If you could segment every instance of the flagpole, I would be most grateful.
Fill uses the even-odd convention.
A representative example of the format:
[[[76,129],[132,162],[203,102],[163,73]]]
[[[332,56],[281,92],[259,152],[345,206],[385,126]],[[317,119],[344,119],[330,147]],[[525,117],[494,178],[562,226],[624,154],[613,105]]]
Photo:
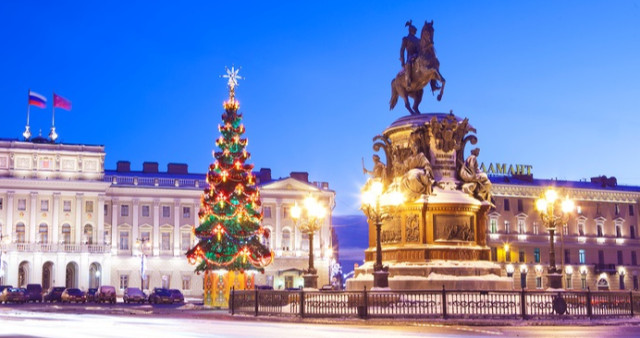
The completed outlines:
[[[55,108],[56,104],[55,99],[55,92],[53,92],[53,97],[52,95],[53,100],[52,109],[52,123],[51,130],[49,136],[52,141],[54,143],[58,136],[55,131]]]
[[[30,105],[29,103],[30,87],[28,90],[27,110],[27,117],[25,130],[23,133],[25,140],[29,140],[31,135],[29,124]]]

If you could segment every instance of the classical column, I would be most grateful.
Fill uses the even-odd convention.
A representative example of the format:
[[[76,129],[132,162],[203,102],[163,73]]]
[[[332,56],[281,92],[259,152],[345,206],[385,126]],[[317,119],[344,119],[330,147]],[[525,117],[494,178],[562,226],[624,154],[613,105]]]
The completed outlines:
[[[37,230],[36,220],[36,216],[38,212],[36,208],[38,192],[31,192],[30,195],[29,219],[29,236],[28,243],[35,243]]]
[[[58,243],[59,225],[59,216],[60,202],[60,192],[56,192],[54,193],[53,194],[53,213],[52,226],[51,243],[56,244]]]
[[[153,245],[153,255],[158,257],[159,253],[159,233],[160,235],[159,228],[159,208],[160,200],[158,199],[154,199],[153,204],[153,241],[152,239]]]
[[[139,219],[138,221],[139,215],[139,199],[135,198],[133,199],[132,224],[132,235],[131,239],[133,244],[134,243],[139,239]],[[131,250],[131,254],[132,256],[136,254],[135,250]]]
[[[180,208],[180,200],[178,199],[174,199],[174,225],[173,238],[174,256],[179,256],[180,254],[180,215],[181,217]]]
[[[282,216],[281,218],[282,210],[282,203],[281,199],[276,199],[275,218],[274,232],[275,240],[275,250],[277,251],[282,249]]]
[[[114,197],[113,199],[112,197],[111,212],[112,216],[111,227],[111,241],[112,253],[117,253],[118,245],[117,241],[118,237],[117,238],[118,228],[118,218],[117,216],[119,212],[118,207],[118,199]]]
[[[98,207],[97,205],[98,224],[97,228],[98,233],[97,240],[97,244],[102,245],[105,243],[104,232],[104,215],[105,195],[103,194],[99,194],[98,197]]]
[[[76,195],[75,222],[75,244],[83,244],[82,237],[83,232],[82,221],[82,214],[83,210],[82,206],[83,198],[83,194],[81,193],[77,193]]]
[[[6,235],[12,236],[11,237],[11,241],[14,241],[13,235],[14,237],[13,228],[14,228],[13,221],[13,213],[14,209],[13,207],[14,195],[14,191],[7,191],[6,220]]]

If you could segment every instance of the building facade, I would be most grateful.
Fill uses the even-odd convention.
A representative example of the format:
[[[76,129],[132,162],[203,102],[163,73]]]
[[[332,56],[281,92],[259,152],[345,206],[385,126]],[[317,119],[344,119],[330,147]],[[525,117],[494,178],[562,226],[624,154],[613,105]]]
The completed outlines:
[[[104,170],[104,146],[57,144],[35,137],[32,141],[0,140],[0,284],[23,286],[30,283],[42,284],[45,289],[54,286],[78,287],[84,289],[105,285],[115,285],[120,295],[127,286],[142,286],[144,290],[160,287],[181,289],[187,296],[199,296],[203,294],[202,276],[194,273],[184,254],[195,242],[193,227],[198,225],[198,213],[201,193],[206,184],[204,174],[189,173],[186,164],[169,164],[166,172],[159,171],[157,163],[145,162],[141,171],[132,171],[129,162],[118,162],[116,170]],[[255,173],[260,188],[264,217],[263,225],[270,233],[263,240],[275,253],[274,262],[256,277],[256,283],[270,285],[277,288],[302,286],[302,271],[307,267],[308,243],[305,236],[298,231],[289,214],[290,207],[312,194],[326,205],[328,212],[321,229],[315,237],[314,250],[320,283],[329,283],[329,266],[332,259],[331,218],[335,195],[326,182],[308,182],[308,173],[293,173],[285,179],[272,179],[269,168]]]
[[[549,234],[535,208],[535,202],[547,188],[552,186],[563,196],[568,196],[575,201],[576,209],[564,226],[556,229],[555,244],[555,263],[563,272],[563,288],[579,290],[637,290],[639,274],[638,257],[640,250],[640,240],[637,232],[640,195],[640,187],[617,185],[615,178],[595,177],[588,181],[566,181],[533,179],[532,175],[525,177],[491,177],[493,185],[492,191],[495,207],[489,214],[487,226],[487,237],[492,259],[502,264],[504,275],[513,275],[513,288],[546,289],[550,246]]]

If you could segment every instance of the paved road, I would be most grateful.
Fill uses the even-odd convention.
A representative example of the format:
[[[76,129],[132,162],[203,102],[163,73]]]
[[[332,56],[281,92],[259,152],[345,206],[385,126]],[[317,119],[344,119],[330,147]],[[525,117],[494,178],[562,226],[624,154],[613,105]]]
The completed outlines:
[[[80,306],[52,305],[43,308],[38,305],[25,306],[0,306],[0,337],[13,337],[17,336],[38,337],[175,337],[296,337],[304,338],[327,337],[369,338],[382,337],[442,337],[477,336],[532,337],[536,336],[551,337],[584,337],[617,336],[623,337],[640,336],[640,326],[508,326],[499,327],[449,326],[436,324],[420,323],[408,325],[377,326],[373,325],[325,324],[289,323],[258,321],[192,318],[200,312],[181,311],[171,307],[132,306],[104,307],[93,305]],[[85,308],[94,312],[90,314],[83,313]],[[41,308],[52,312],[40,312]],[[112,314],[121,310],[123,314]],[[100,313],[101,308],[106,312]]]

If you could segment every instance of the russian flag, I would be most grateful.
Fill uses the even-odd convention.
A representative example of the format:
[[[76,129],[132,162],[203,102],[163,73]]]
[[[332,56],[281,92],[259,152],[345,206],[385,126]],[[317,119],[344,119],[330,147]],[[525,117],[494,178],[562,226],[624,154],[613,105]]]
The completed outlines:
[[[36,106],[40,108],[46,108],[46,99],[44,96],[32,91],[29,91],[29,95],[28,104],[31,105]]]

